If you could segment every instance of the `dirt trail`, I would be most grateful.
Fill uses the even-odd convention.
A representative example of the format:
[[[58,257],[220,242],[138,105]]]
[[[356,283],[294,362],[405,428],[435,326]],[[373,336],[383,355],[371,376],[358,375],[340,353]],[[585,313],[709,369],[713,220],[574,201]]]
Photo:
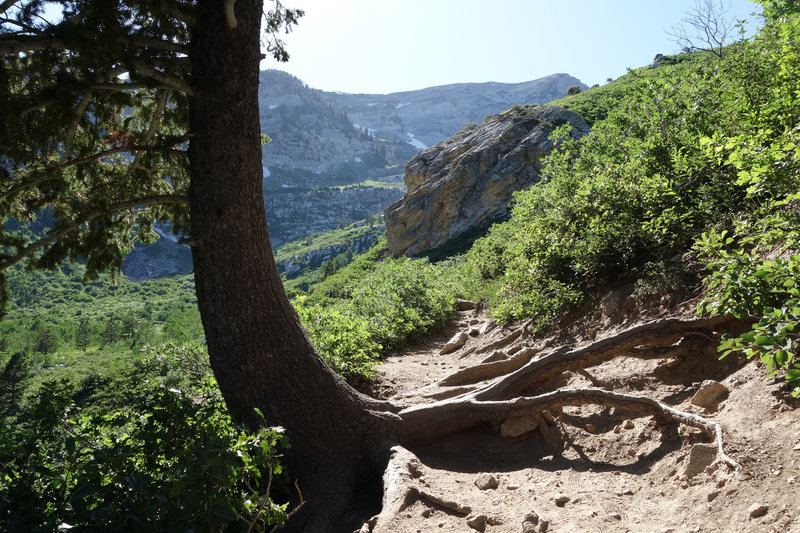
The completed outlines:
[[[553,425],[562,436],[563,450],[553,448],[540,428],[515,437],[501,438],[499,428],[486,425],[413,450],[420,462],[409,480],[415,490],[404,509],[374,531],[409,532],[447,531],[528,532],[800,532],[800,406],[778,381],[768,380],[759,364],[732,359],[716,360],[716,341],[708,339],[702,350],[695,350],[690,357],[656,360],[616,359],[589,369],[589,374],[566,373],[559,385],[581,387],[595,386],[619,392],[647,395],[683,411],[698,414],[719,423],[724,433],[724,451],[742,466],[738,473],[714,459],[710,439],[697,429],[675,424],[661,425],[652,417],[600,406],[565,407]],[[476,365],[494,352],[484,348],[510,332],[494,325],[480,334],[476,331],[489,321],[480,311],[461,311],[446,330],[420,344],[387,359],[380,369],[379,395],[408,404],[432,402],[425,394],[439,390],[431,384],[461,369]],[[572,329],[591,333],[571,340],[574,347],[601,339],[643,319],[630,309],[617,316],[597,314]],[[719,381],[729,389],[710,409],[703,409],[690,401],[705,380]],[[442,356],[440,350],[455,333],[473,330],[464,347]],[[523,339],[517,344],[537,348],[555,347],[571,339]]]

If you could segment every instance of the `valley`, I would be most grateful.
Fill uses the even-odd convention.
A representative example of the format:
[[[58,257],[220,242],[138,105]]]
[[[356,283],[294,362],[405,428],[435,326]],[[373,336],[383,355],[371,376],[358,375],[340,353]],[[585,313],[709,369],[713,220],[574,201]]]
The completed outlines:
[[[140,71],[145,82],[114,93],[117,75],[83,93],[37,107],[29,102],[65,85],[38,73],[56,71],[80,87],[80,62],[106,64],[94,49],[14,51],[16,35],[0,34],[9,111],[17,137],[0,128],[1,296],[5,303],[0,329],[0,530],[285,531],[378,533],[439,531],[495,533],[800,531],[800,186],[800,9],[792,2],[761,0],[758,31],[713,50],[686,49],[589,89],[564,73],[521,84],[458,84],[387,95],[342,94],[313,90],[285,72],[255,70],[260,53],[255,40],[259,3],[239,1],[234,12],[198,11],[197,35],[186,41],[194,20],[137,4],[130,13],[151,17],[187,51],[194,67],[189,78],[183,51],[155,48],[179,81]],[[107,12],[76,5],[75,9],[123,31],[122,49],[141,28]],[[277,11],[276,27],[292,23],[292,11]],[[272,139],[258,146],[258,129]]]

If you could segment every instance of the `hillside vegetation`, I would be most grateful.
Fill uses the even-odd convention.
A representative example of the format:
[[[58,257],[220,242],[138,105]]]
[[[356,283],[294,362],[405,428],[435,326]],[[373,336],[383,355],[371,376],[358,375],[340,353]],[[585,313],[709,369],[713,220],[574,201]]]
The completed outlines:
[[[510,221],[494,226],[466,255],[438,263],[387,256],[383,242],[348,265],[322,274],[318,284],[292,289],[295,306],[314,344],[328,363],[353,384],[368,385],[380,357],[444,323],[454,311],[457,298],[486,299],[494,316],[501,321],[530,320],[533,331],[542,332],[599,286],[621,280],[633,282],[642,293],[660,294],[688,284],[705,291],[700,314],[732,314],[752,320],[752,331],[723,341],[721,352],[739,351],[762,360],[800,392],[800,244],[800,9],[791,2],[763,0],[764,27],[751,39],[726,47],[722,58],[699,52],[633,71],[616,82],[557,101],[593,122],[592,132],[576,142],[556,131],[559,147],[549,158],[542,183],[516,195]],[[62,271],[63,302],[37,292],[54,283],[27,273],[12,278],[11,297],[17,299],[3,328],[0,390],[0,527],[21,531],[33,524],[51,530],[63,523],[89,528],[99,524],[160,530],[173,528],[261,530],[286,518],[286,507],[272,503],[287,496],[280,479],[279,447],[285,444],[279,432],[267,429],[253,436],[232,425],[203,359],[203,346],[147,348],[129,336],[106,354],[117,363],[106,373],[68,373],[86,353],[102,353],[102,328],[117,311],[114,304],[91,295],[91,286],[77,284],[70,271]],[[169,317],[193,313],[189,278],[169,282],[121,283],[107,293],[125,293],[125,310],[152,327],[148,341],[199,339],[201,330],[186,326],[187,338],[167,337]],[[32,335],[45,327],[59,335],[46,365],[35,358],[37,342]],[[89,345],[78,348],[78,327],[84,317],[93,324]]]

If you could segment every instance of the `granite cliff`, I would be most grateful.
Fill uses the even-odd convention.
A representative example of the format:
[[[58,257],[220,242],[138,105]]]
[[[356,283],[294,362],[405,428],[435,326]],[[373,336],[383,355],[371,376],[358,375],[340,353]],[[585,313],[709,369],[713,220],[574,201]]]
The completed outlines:
[[[504,113],[489,117],[480,125],[469,125],[452,137],[418,154],[406,164],[404,180],[407,190],[405,197],[390,205],[385,211],[386,233],[389,248],[394,255],[426,256],[436,257],[465,249],[488,226],[507,217],[509,204],[513,197],[513,192],[526,188],[539,180],[543,165],[541,159],[553,149],[554,144],[549,138],[555,127],[566,125],[571,126],[571,135],[576,138],[588,133],[589,127],[578,114],[558,107],[516,106]]]

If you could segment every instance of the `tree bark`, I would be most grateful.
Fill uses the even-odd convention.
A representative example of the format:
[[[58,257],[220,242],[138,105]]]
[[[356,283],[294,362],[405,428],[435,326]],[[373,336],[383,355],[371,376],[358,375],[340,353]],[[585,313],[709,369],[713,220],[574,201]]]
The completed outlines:
[[[357,393],[334,374],[316,353],[285,294],[277,272],[269,240],[263,201],[258,93],[260,52],[259,37],[262,8],[261,0],[238,0],[235,5],[236,28],[229,27],[222,2],[202,1],[191,40],[192,82],[189,155],[191,168],[190,201],[192,252],[198,304],[205,332],[211,366],[233,419],[253,428],[263,423],[255,409],[262,411],[266,424],[284,426],[291,447],[287,454],[290,475],[298,478],[307,504],[291,521],[295,530],[326,531],[341,529],[335,525],[362,485],[379,479],[388,458],[389,426],[378,411],[387,405]]]

